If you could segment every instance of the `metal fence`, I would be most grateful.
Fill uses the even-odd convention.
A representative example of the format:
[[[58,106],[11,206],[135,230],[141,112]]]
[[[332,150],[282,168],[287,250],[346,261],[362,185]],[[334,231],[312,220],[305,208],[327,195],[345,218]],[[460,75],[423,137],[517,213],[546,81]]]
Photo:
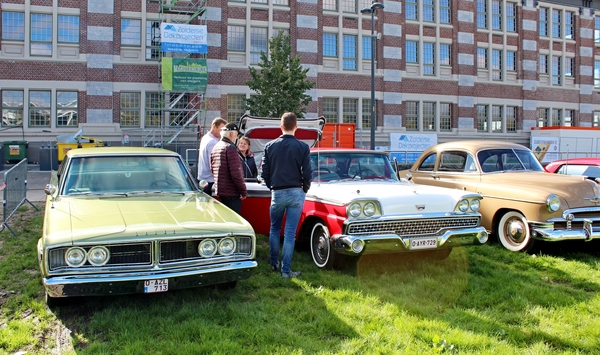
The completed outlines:
[[[18,208],[26,202],[27,202],[37,210],[40,210],[26,198],[27,188],[27,180],[28,164],[27,159],[24,159],[4,173],[4,180],[0,188],[3,192],[3,212],[2,225],[0,232],[7,228],[16,236],[16,234],[12,228],[7,224],[8,220],[12,217]]]

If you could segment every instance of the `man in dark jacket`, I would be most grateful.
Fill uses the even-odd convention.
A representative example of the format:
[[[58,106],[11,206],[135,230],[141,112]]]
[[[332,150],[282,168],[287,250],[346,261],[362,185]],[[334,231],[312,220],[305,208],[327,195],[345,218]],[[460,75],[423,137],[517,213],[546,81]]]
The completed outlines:
[[[215,179],[215,194],[220,198],[221,202],[239,214],[241,211],[241,201],[247,197],[247,192],[241,162],[235,142],[239,133],[239,127],[234,123],[229,123],[221,129],[221,140],[216,144],[211,153],[210,159],[212,172]]]
[[[281,271],[282,278],[288,278],[300,276],[301,272],[291,271],[292,256],[295,243],[296,231],[303,208],[306,192],[310,189],[312,172],[310,162],[310,150],[307,144],[295,138],[294,134],[297,129],[297,118],[294,113],[288,112],[282,115],[280,128],[283,134],[276,139],[266,144],[262,160],[262,171],[261,176],[271,191],[270,219],[271,219],[269,240],[270,246],[270,263],[273,271]],[[281,268],[279,263],[280,235],[284,213],[287,217],[284,229],[284,243],[282,251],[282,261]]]

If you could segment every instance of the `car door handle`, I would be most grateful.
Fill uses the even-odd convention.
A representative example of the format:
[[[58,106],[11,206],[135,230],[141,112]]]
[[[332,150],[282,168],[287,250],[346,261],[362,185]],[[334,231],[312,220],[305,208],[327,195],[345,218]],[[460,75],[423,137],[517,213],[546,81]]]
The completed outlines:
[[[432,178],[435,180],[439,180],[440,178],[440,177],[436,175],[432,175]]]

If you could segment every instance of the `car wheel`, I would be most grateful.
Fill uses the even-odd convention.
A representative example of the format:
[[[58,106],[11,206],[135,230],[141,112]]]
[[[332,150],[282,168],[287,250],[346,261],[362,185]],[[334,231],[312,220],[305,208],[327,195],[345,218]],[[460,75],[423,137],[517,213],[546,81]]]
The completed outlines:
[[[533,245],[533,240],[530,233],[527,221],[523,215],[516,211],[509,211],[503,215],[498,224],[497,229],[497,235],[500,242],[505,248],[511,251],[528,251]]]
[[[333,267],[338,253],[332,248],[329,238],[330,237],[328,228],[322,222],[318,222],[313,225],[310,236],[310,247],[312,258],[317,267],[324,269],[329,269]]]

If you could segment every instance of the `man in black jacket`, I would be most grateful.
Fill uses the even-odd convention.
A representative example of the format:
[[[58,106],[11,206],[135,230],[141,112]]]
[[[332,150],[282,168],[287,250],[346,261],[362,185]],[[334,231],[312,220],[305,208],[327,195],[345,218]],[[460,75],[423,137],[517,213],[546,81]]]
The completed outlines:
[[[292,256],[295,244],[296,231],[302,211],[306,193],[310,187],[312,174],[310,162],[310,150],[307,144],[295,138],[294,134],[297,128],[297,116],[291,112],[282,114],[280,127],[283,134],[276,139],[266,144],[262,160],[262,171],[261,176],[271,191],[270,219],[271,219],[269,240],[270,246],[270,263],[273,271],[281,271],[282,278],[287,278],[300,276],[301,272],[291,271]],[[286,215],[286,221],[284,229],[284,243],[282,251],[282,259],[281,268],[279,262],[280,236],[284,214]]]

